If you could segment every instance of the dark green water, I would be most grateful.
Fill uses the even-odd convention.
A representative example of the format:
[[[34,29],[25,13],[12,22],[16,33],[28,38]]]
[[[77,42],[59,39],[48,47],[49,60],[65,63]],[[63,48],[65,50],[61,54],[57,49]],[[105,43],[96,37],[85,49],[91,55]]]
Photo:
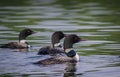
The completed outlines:
[[[36,66],[31,63],[37,61],[46,57],[47,56],[40,56],[36,55],[38,50],[36,49],[30,49],[29,52],[13,52],[17,50],[5,49],[0,49],[0,76],[3,76],[3,74],[8,74],[7,76],[11,75],[15,77],[46,77],[44,76],[51,77],[70,77],[68,76],[77,77],[118,77],[120,76],[119,71],[120,73],[120,5],[120,1],[116,0],[112,1],[108,0],[98,0],[100,1],[94,0],[1,0],[0,5],[0,44],[3,44],[12,41],[17,41],[19,32],[20,31],[25,28],[30,28],[38,32],[38,33],[35,34],[27,38],[28,41],[32,46],[37,47],[41,47],[45,46],[50,45],[51,41],[50,38],[52,33],[55,31],[61,30],[62,31],[69,34],[76,34],[80,36],[82,38],[88,40],[83,42],[79,43],[74,46],[75,50],[79,53],[81,62],[76,65],[77,66],[71,65],[62,64],[58,65],[53,65],[42,67],[44,66]],[[71,69],[75,70],[71,72],[67,72],[71,70],[69,69]]]

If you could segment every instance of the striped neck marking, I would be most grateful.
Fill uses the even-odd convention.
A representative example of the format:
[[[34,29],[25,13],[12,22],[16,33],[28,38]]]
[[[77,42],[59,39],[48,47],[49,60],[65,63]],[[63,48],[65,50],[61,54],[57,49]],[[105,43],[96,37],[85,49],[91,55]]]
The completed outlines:
[[[77,53],[73,50],[71,50],[67,53],[65,54],[69,57],[74,57],[76,54]]]
[[[67,49],[65,49],[66,54],[68,57],[72,57],[74,60],[79,61],[79,55],[71,48]]]

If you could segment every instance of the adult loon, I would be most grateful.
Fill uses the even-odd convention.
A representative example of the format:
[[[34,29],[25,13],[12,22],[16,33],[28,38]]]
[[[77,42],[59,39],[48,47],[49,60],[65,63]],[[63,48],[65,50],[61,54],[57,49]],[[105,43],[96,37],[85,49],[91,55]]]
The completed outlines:
[[[65,35],[67,34],[65,34],[61,31],[57,31],[53,33],[51,38],[52,46],[53,47],[48,46],[40,48],[38,52],[38,55],[42,55],[53,54],[59,53],[63,53],[65,52],[57,51],[55,50],[58,49],[62,49],[62,47],[60,41],[62,39],[67,36]]]
[[[53,56],[50,58],[45,59],[34,63],[35,64],[47,65],[52,64],[60,64],[70,62],[75,63],[79,61],[79,56],[73,49],[73,44],[77,43],[83,40],[77,36],[78,35],[72,34],[67,36],[66,37],[64,40],[63,47],[64,45],[64,52],[66,53],[65,56],[61,55],[57,56]]]
[[[1,46],[0,47],[1,48],[5,48],[18,49],[29,48],[31,46],[27,43],[29,42],[25,42],[27,41],[25,40],[27,36],[32,35],[30,34],[36,33],[34,31],[28,28],[27,28],[23,30],[22,30],[19,35],[19,41],[17,42],[11,42],[7,44],[5,44]]]

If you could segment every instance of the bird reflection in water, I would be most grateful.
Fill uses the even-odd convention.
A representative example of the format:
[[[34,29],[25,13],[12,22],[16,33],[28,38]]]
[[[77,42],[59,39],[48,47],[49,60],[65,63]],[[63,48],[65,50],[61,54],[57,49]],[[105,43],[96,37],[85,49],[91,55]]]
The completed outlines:
[[[75,73],[77,69],[76,68],[76,63],[68,63],[66,64],[67,66],[65,69],[66,72],[65,72],[63,77],[76,77],[76,73]]]
[[[31,50],[29,48],[26,48],[22,49],[12,49],[13,52],[29,52]]]
[[[83,74],[83,73],[76,74],[77,69],[76,65],[79,63],[67,63],[66,65],[68,66],[65,68],[65,72],[63,77],[77,77],[79,74],[79,76]]]

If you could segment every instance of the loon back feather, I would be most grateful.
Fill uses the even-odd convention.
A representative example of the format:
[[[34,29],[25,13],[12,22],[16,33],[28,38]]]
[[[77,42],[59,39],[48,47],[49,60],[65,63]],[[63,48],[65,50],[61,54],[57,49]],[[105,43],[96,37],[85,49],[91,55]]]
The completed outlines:
[[[56,64],[61,64],[71,62],[72,63],[76,63],[77,61],[73,59],[66,56],[63,57],[63,56],[59,57],[53,57],[39,61],[34,63],[35,64],[47,65]]]

